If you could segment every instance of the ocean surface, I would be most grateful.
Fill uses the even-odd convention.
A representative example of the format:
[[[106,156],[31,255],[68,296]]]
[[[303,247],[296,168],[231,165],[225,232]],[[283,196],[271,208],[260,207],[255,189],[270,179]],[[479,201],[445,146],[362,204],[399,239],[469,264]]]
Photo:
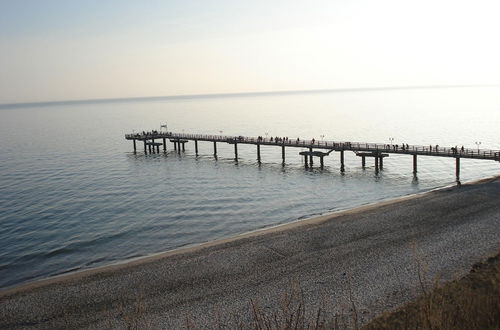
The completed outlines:
[[[384,160],[384,170],[375,174],[373,160],[367,159],[367,168],[362,170],[360,159],[351,153],[346,153],[346,172],[341,174],[338,152],[325,158],[325,169],[305,169],[296,148],[287,149],[287,165],[281,166],[281,149],[273,147],[261,147],[262,165],[257,164],[255,146],[239,145],[239,162],[234,162],[233,146],[218,144],[218,160],[213,159],[212,143],[199,142],[199,157],[195,157],[193,143],[187,143],[185,152],[178,156],[170,143],[167,153],[153,154],[133,153],[133,142],[124,140],[124,134],[160,128],[166,122],[170,131],[177,132],[258,136],[282,136],[359,142],[400,143],[430,145],[475,147],[500,149],[500,87],[444,88],[261,94],[205,97],[157,98],[103,102],[76,102],[15,106],[0,106],[0,287],[6,287],[64,273],[103,265],[221,238],[317,215],[455,184],[454,158],[419,157],[417,178],[412,175],[412,156],[392,155]],[[492,161],[462,159],[461,180],[465,182],[500,174],[500,164]]]

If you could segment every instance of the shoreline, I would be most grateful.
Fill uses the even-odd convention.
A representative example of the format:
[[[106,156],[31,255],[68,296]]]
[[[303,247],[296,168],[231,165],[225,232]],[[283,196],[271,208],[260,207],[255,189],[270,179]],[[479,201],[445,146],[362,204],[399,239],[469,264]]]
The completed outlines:
[[[311,225],[318,225],[346,215],[354,215],[386,206],[424,197],[433,193],[448,190],[459,189],[456,184],[451,184],[446,186],[402,196],[369,203],[351,208],[343,209],[325,213],[325,214],[295,220],[281,224],[273,225],[223,238],[199,243],[195,243],[165,251],[139,257],[128,259],[97,267],[79,270],[52,276],[25,283],[4,288],[0,288],[0,298],[17,294],[54,284],[59,284],[76,280],[81,280],[92,275],[113,273],[118,271],[151,263],[174,256],[196,252],[207,248],[216,246],[249,238],[261,236],[266,234],[282,232],[293,229]],[[484,178],[460,184],[462,187],[478,185],[494,181],[500,179],[500,175]]]
[[[499,251],[498,226],[500,222],[500,175],[466,184],[419,193],[307,219],[162,253],[119,264],[110,265],[33,282],[0,292],[0,328],[24,328],[27,324],[35,328],[127,328],[133,322],[137,328],[157,327],[170,328],[185,328],[187,318],[195,328],[216,328],[219,323],[231,328],[252,323],[252,304],[256,303],[268,312],[277,312],[287,295],[299,292],[308,311],[321,309],[325,316],[342,314],[355,302],[360,326],[386,311],[392,310],[413,300],[420,295],[423,283],[432,284],[436,278],[447,281],[467,274],[473,264]],[[421,274],[422,264],[426,274]]]

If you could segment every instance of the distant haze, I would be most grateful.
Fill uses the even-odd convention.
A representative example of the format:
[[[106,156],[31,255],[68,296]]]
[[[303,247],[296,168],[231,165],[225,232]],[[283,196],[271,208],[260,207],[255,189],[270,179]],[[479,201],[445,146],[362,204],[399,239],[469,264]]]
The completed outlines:
[[[479,0],[471,1],[343,0],[333,1],[97,1],[26,0],[22,1],[1,1],[0,9],[0,103],[33,102],[77,99],[112,98],[163,95],[249,92],[291,90],[421,85],[495,84],[500,82],[500,45],[498,41],[500,2]]]

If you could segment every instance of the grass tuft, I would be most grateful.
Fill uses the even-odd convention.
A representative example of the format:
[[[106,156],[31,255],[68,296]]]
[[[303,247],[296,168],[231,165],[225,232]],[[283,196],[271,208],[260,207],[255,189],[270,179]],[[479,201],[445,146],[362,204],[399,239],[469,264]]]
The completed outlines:
[[[450,282],[442,286],[435,285],[433,289],[428,291],[423,289],[423,294],[415,301],[391,313],[387,313],[377,318],[363,328],[367,330],[376,329],[444,329],[500,329],[500,253],[497,256],[489,259],[485,262],[474,265],[470,273],[461,279]]]

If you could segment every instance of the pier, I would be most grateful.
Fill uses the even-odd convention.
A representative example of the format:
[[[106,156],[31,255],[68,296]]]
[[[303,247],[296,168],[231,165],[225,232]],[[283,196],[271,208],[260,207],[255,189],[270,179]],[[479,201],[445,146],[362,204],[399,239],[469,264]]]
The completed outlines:
[[[179,153],[185,151],[185,144],[190,141],[194,142],[195,152],[198,156],[198,142],[208,142],[213,143],[213,155],[217,159],[217,143],[225,143],[234,145],[234,159],[238,161],[238,144],[250,144],[256,146],[256,154],[258,163],[262,162],[260,150],[260,146],[273,146],[281,149],[283,166],[285,166],[286,156],[285,148],[307,148],[307,151],[299,151],[299,155],[304,157],[305,167],[312,167],[314,163],[314,158],[319,158],[320,167],[324,168],[324,157],[328,156],[333,152],[340,152],[340,171],[345,172],[344,155],[345,151],[351,151],[361,158],[361,164],[364,169],[366,165],[366,158],[373,158],[376,172],[383,169],[384,158],[389,157],[390,154],[398,154],[411,155],[413,159],[413,174],[417,175],[418,156],[446,157],[455,159],[455,171],[457,182],[460,178],[460,158],[490,160],[500,162],[500,150],[481,149],[458,147],[442,147],[438,145],[421,146],[421,145],[368,143],[362,142],[352,142],[308,140],[273,137],[255,137],[176,133],[156,131],[126,134],[124,139],[133,141],[134,152],[137,152],[136,141],[143,141],[145,153],[159,153],[160,146],[164,147],[162,151],[167,152],[167,140],[172,143],[175,151]],[[155,142],[157,140],[163,142]]]

